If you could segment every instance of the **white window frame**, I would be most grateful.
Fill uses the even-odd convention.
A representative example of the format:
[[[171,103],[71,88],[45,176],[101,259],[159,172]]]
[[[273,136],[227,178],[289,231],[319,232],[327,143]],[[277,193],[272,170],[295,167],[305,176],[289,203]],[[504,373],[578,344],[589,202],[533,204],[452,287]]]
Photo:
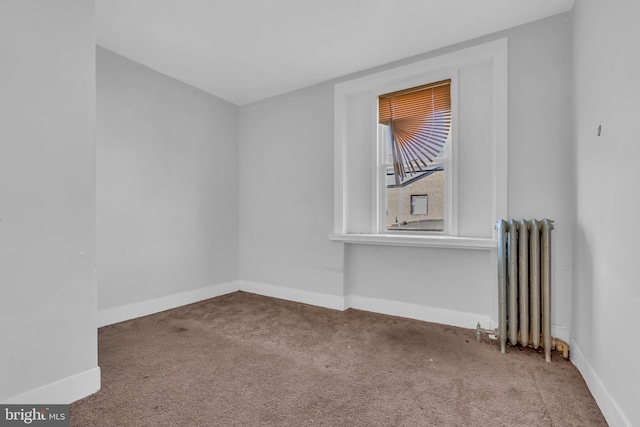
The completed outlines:
[[[492,213],[494,221],[507,217],[507,180],[508,94],[508,46],[505,38],[364,76],[335,85],[334,96],[334,232],[328,237],[332,240],[350,243],[476,249],[495,249],[497,238],[495,229],[491,238],[477,238],[458,235],[457,188],[457,82],[457,71],[462,67],[491,61],[493,72],[493,136],[492,141],[493,161],[491,166],[492,180]],[[381,197],[382,187],[380,175],[381,151],[379,143],[370,152],[370,181],[367,185],[366,171],[355,176],[349,169],[352,165],[347,153],[359,144],[367,144],[377,139],[377,103],[378,95],[452,77],[452,139],[447,158],[451,163],[444,169],[449,171],[449,178],[445,182],[448,199],[446,207],[448,225],[445,233],[423,233],[391,232],[381,227],[380,215],[387,203]],[[353,112],[350,103],[351,96],[362,96],[367,93],[370,104],[367,111]],[[355,120],[363,120],[364,115],[369,121],[368,131],[348,132],[347,124]]]
[[[443,149],[444,154],[441,161],[444,168],[444,229],[440,231],[422,231],[388,230],[386,226],[387,191],[386,176],[386,160],[387,154],[385,145],[381,140],[377,131],[377,119],[375,123],[376,131],[377,154],[376,161],[378,173],[376,180],[377,186],[377,226],[374,234],[385,234],[402,236],[406,234],[444,236],[457,236],[458,232],[457,199],[457,150],[458,78],[457,68],[431,73],[427,76],[421,75],[415,77],[407,87],[398,87],[398,84],[382,85],[374,91],[377,109],[379,96],[385,94],[445,80],[451,80],[450,89],[452,121],[450,132]]]

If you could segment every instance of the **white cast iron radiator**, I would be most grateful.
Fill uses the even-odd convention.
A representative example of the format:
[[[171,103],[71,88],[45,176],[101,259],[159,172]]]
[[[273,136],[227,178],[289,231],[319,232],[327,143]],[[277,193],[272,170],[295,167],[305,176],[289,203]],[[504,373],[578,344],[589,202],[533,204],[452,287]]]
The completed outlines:
[[[501,352],[505,353],[507,340],[513,345],[531,346],[536,349],[541,346],[544,348],[546,361],[551,362],[551,348],[564,347],[568,359],[568,346],[560,340],[553,340],[551,336],[551,232],[553,228],[553,221],[546,219],[540,220],[511,220],[498,220],[496,226],[498,237],[498,277],[499,311],[498,336],[501,347]]]

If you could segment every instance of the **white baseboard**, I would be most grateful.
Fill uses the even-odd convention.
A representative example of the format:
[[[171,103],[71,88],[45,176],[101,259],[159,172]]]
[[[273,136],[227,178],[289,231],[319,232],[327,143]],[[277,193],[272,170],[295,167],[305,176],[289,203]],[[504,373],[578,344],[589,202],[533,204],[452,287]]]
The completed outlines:
[[[97,392],[101,388],[100,368],[97,367],[92,369],[34,389],[16,396],[6,399],[2,404],[69,404]]]
[[[348,296],[346,299],[346,306],[357,309],[396,316],[429,322],[442,324],[470,329],[475,329],[479,321],[483,325],[490,325],[491,321],[489,316],[485,315],[463,312],[408,303],[388,300],[357,296]]]
[[[346,309],[344,297],[340,296],[309,291],[250,281],[239,281],[239,290],[251,293],[292,301],[338,310],[342,310]]]
[[[612,427],[631,427],[632,425],[615,401],[610,395],[598,376],[596,372],[590,364],[588,359],[574,340],[571,340],[570,347],[570,359],[580,372],[596,402],[603,414],[608,424]]]
[[[308,291],[249,281],[240,281],[240,290],[265,296],[303,303],[338,310],[343,310],[351,308],[425,321],[472,329],[475,329],[478,322],[482,325],[488,325],[492,324],[489,316],[418,305],[401,302],[357,296],[349,296],[345,297]]]
[[[184,292],[137,303],[102,310],[98,311],[98,327],[101,327],[144,316],[178,307],[211,298],[235,292],[239,290],[239,285],[237,281],[214,285],[207,287]]]
[[[259,282],[239,280],[155,299],[99,311],[98,316],[98,327],[104,326],[151,314],[207,299],[235,292],[241,291],[338,310],[344,310],[351,307],[357,309],[436,323],[474,329],[479,321],[484,328],[496,323],[491,320],[490,316],[444,309],[388,300],[356,296],[342,296],[309,291]]]
[[[464,312],[395,301],[358,296],[342,296],[309,291],[259,282],[239,280],[167,296],[155,299],[98,311],[98,327],[104,326],[148,315],[238,291],[243,291],[256,294],[338,310],[343,310],[351,308],[442,324],[466,328],[475,329],[478,321],[484,329],[497,328],[497,323],[487,315]],[[559,325],[552,325],[552,335],[569,343],[570,331],[567,327]]]

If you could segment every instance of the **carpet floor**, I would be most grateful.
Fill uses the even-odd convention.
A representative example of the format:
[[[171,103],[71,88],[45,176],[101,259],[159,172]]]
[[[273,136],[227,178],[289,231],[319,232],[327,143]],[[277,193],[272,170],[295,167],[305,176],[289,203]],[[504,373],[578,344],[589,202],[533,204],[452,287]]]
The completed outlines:
[[[476,342],[475,331],[356,310],[338,311],[241,292],[231,294],[102,328],[99,332],[99,363],[102,373],[102,388],[98,393],[71,404],[71,426],[483,426],[607,426],[605,420],[575,366],[554,351],[552,363],[545,362],[543,353],[532,349],[508,348],[507,354],[501,354],[496,341]]]

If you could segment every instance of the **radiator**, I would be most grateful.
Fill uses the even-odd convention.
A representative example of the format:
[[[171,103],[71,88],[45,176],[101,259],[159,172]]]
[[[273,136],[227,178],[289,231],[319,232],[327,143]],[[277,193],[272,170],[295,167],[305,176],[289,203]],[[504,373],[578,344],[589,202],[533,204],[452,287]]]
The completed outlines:
[[[498,220],[496,224],[498,243],[498,276],[499,318],[497,334],[499,339],[502,353],[506,352],[507,341],[512,345],[531,346],[536,349],[543,346],[546,361],[551,362],[552,339],[551,334],[551,231],[553,227],[553,221],[546,219],[540,220],[511,220]]]

